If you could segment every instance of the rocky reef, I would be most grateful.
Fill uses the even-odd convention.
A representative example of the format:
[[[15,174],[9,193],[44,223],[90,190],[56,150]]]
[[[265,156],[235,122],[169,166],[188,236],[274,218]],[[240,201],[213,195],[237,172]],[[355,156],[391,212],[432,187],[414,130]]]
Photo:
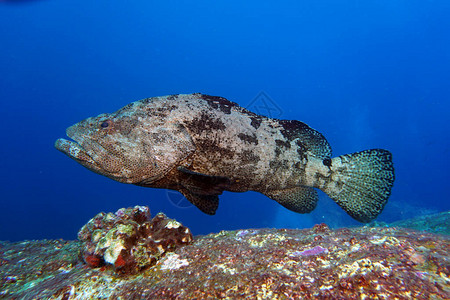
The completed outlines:
[[[148,207],[142,206],[135,206],[134,208],[120,209],[115,213],[99,213],[93,218],[79,231],[78,236],[83,248],[82,253],[83,260],[91,267],[97,267],[107,264],[113,265],[117,272],[127,274],[136,273],[147,267],[153,265],[165,252],[174,250],[177,247],[192,242],[193,237],[189,229],[178,222],[168,218],[162,213],[158,213],[154,218],[150,220],[150,211]]]
[[[16,243],[0,242],[0,298],[17,299],[186,299],[353,299],[448,299],[450,294],[450,240],[448,236],[397,227],[364,227],[333,229],[324,224],[319,224],[310,229],[297,230],[283,229],[251,229],[228,231],[197,237],[189,244],[178,245],[161,254],[150,254],[146,257],[150,263],[142,267],[136,259],[126,270],[117,266],[118,257],[128,251],[131,244],[127,244],[119,251],[120,255],[107,254],[112,244],[99,242],[109,236],[130,236],[128,231],[116,226],[101,226],[96,229],[97,223],[108,224],[109,217],[115,219],[116,224],[134,227],[130,232],[140,232],[140,225],[153,220],[138,221],[132,217],[146,214],[143,208],[122,210],[127,217],[123,218],[106,214],[98,215],[79,232],[83,242],[58,240],[28,241]],[[151,245],[139,233],[140,241],[132,245]],[[89,259],[89,255],[97,255],[102,263],[98,264]],[[153,242],[161,240],[151,233]],[[169,222],[155,227],[166,228]]]
[[[387,226],[396,227],[400,227],[407,228],[435,233],[447,235],[450,235],[450,211],[435,214],[425,215],[410,219],[398,221],[390,224]]]

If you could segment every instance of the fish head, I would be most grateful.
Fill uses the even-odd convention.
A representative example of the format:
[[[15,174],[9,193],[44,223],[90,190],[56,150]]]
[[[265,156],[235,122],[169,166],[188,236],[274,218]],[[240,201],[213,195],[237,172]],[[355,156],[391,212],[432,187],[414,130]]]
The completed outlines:
[[[148,184],[161,178],[181,161],[194,151],[194,145],[187,131],[180,125],[168,120],[155,119],[143,113],[128,111],[123,109],[118,112],[111,114],[102,114],[96,117],[88,118],[66,129],[66,134],[72,140],[64,139],[58,139],[55,143],[56,148],[90,170],[120,182],[138,184],[144,182]]]

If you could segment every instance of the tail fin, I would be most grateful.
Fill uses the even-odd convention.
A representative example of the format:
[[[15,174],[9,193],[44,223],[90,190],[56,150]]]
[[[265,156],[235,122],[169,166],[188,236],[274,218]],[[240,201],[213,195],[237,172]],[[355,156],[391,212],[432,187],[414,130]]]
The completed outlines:
[[[340,156],[332,159],[331,164],[331,181],[321,189],[334,200],[351,216],[355,219],[361,222],[369,222],[375,218],[383,209],[391,192],[394,180],[394,171],[392,159],[392,155],[389,151],[381,149],[374,149]]]

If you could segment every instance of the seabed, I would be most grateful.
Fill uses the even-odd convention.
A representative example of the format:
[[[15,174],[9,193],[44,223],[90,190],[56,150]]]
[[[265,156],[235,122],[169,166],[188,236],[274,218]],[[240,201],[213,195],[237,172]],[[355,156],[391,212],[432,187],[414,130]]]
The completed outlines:
[[[0,298],[5,299],[207,299],[437,299],[449,299],[450,293],[449,235],[450,211],[429,217],[424,217],[377,227],[369,226],[350,228],[330,229],[326,224],[319,224],[310,229],[249,229],[229,231],[194,237],[190,243],[163,253],[149,264],[136,271],[128,272],[121,266],[104,262],[92,265],[86,263],[85,251],[86,243],[81,241],[43,240],[16,242],[0,242]]]

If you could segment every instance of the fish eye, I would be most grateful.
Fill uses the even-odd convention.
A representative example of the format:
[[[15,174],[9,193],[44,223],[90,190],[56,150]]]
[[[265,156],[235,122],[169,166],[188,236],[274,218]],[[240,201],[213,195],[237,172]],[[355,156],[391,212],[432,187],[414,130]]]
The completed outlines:
[[[331,159],[330,158],[326,158],[323,160],[323,164],[326,166],[330,167],[331,165]]]
[[[110,121],[108,120],[106,121],[103,122],[103,124],[102,122],[100,126],[103,128],[108,128],[110,124]]]

